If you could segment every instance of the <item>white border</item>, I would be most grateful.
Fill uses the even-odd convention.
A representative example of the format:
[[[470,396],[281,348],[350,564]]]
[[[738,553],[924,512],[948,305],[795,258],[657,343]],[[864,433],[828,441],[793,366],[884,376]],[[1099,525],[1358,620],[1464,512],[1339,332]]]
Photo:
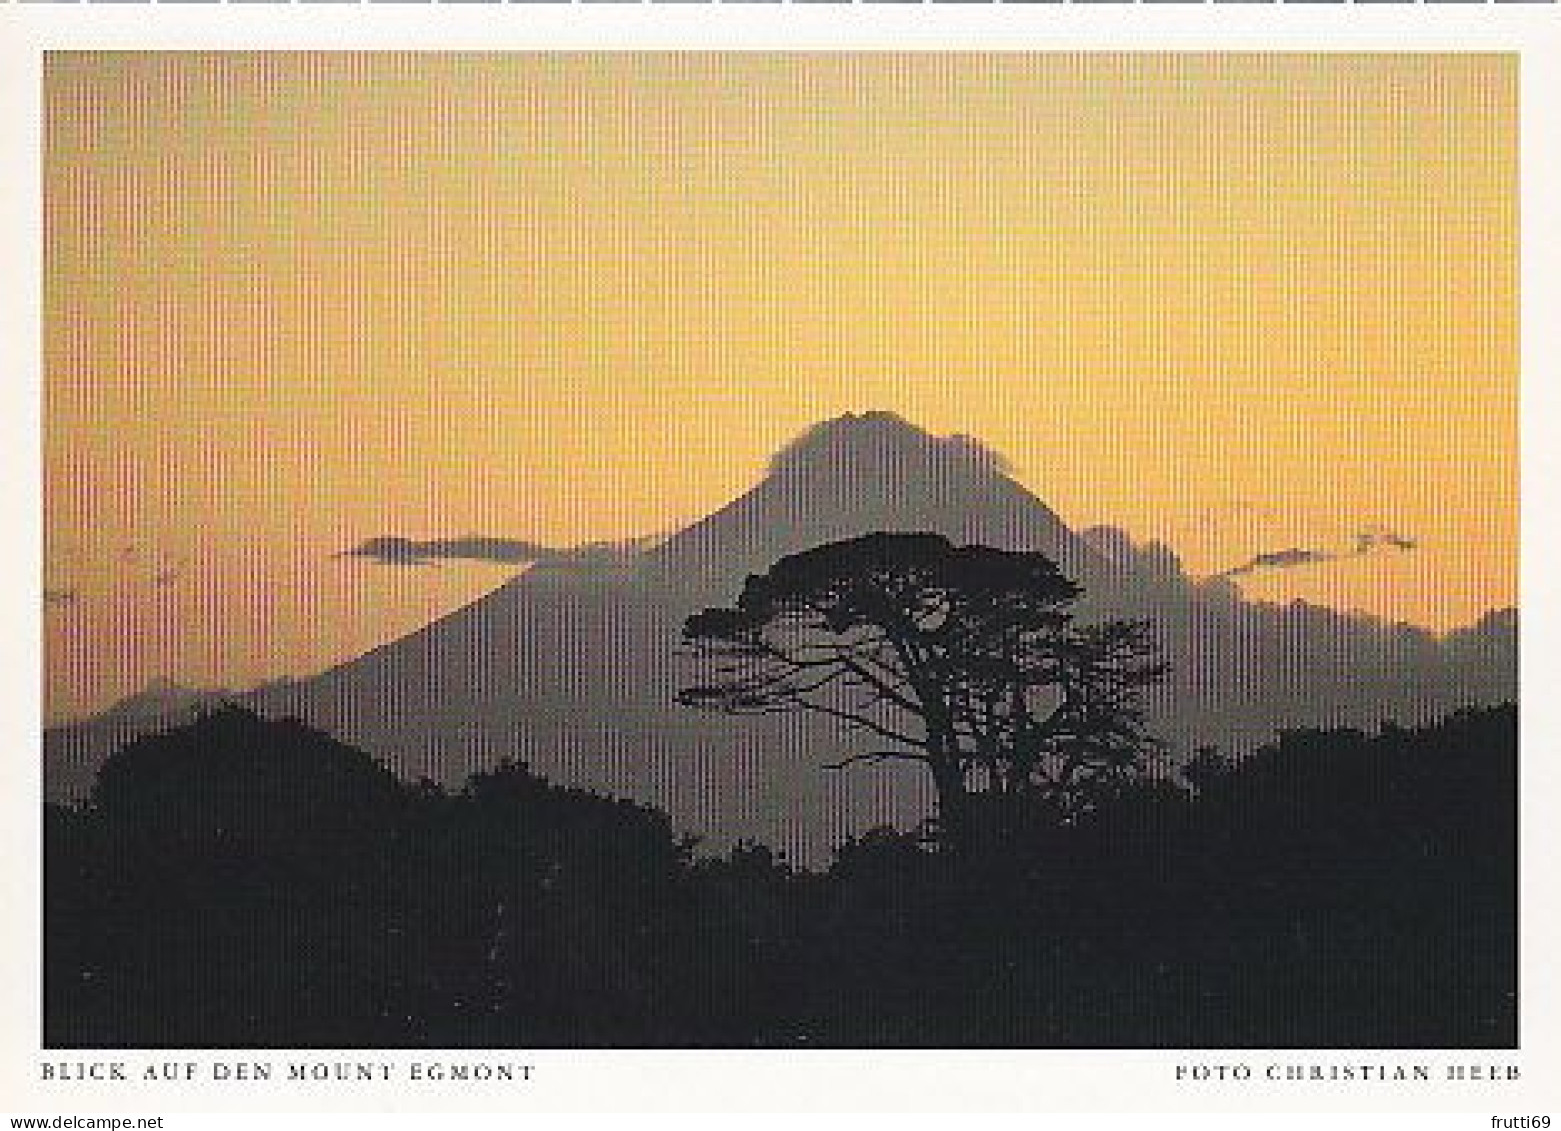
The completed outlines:
[[[1549,872],[1558,849],[1557,697],[1544,695],[1559,666],[1550,649],[1561,643],[1550,563],[1561,561],[1558,351],[1561,298],[1561,245],[1551,217],[1561,194],[1561,6],[926,6],[318,6],[30,5],[0,5],[0,273],[10,292],[0,310],[0,465],[8,488],[0,500],[9,533],[0,652],[7,787],[0,803],[0,1025],[0,1112],[22,1114],[320,1111],[672,1111],[1467,1112],[1480,1115],[1561,1114],[1553,1066],[1561,1064],[1561,986],[1553,956],[1561,941],[1560,886]],[[1521,55],[1523,198],[1523,501],[1522,1048],[1518,1053],[1045,1051],[1027,1052],[503,1052],[478,1059],[535,1064],[533,1082],[520,1087],[410,1087],[42,1084],[39,1064],[62,1057],[39,1052],[38,919],[40,604],[39,440],[41,183],[39,153],[41,59],[47,49],[223,49],[596,50],[1066,50],[1513,51]],[[1272,1063],[1517,1064],[1519,1082],[1476,1086],[1177,1084],[1176,1064]],[[105,1054],[90,1059],[147,1063],[253,1060],[338,1059],[315,1052]],[[432,1052],[369,1053],[355,1049],[339,1059],[408,1063],[438,1059]]]

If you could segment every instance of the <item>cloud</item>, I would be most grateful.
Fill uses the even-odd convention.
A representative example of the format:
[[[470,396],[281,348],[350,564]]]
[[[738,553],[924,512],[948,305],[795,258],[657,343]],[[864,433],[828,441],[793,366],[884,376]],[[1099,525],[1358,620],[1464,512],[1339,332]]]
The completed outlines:
[[[71,579],[63,584],[46,585],[45,604],[66,604],[80,596],[83,585],[87,595],[113,593],[120,594],[132,588],[168,588],[187,576],[191,563],[190,555],[176,556],[173,551],[143,542],[67,542],[49,547],[47,574]]]
[[[1243,564],[1224,571],[1222,575],[1227,577],[1244,575],[1264,569],[1284,569],[1319,562],[1334,560],[1343,555],[1334,552],[1297,547],[1257,554]]]
[[[1417,548],[1417,542],[1389,530],[1378,529],[1359,532],[1355,536],[1355,554],[1362,554],[1381,548],[1409,551]]]
[[[1135,542],[1131,534],[1125,529],[1109,525],[1097,525],[1078,532],[1080,537],[1094,549],[1117,565],[1130,567],[1145,576],[1168,578],[1182,578],[1185,574],[1181,559],[1168,545],[1156,540]]]
[[[616,542],[598,542],[565,548],[549,547],[532,541],[480,535],[471,535],[452,539],[415,540],[397,536],[381,536],[372,538],[334,556],[367,558],[381,565],[408,566],[428,566],[443,560],[470,561],[504,564],[535,564],[588,567],[620,564],[634,556],[646,544],[644,539]]]
[[[1216,576],[1228,578],[1245,575],[1262,570],[1282,569],[1367,555],[1382,550],[1405,552],[1416,550],[1418,541],[1386,529],[1374,528],[1355,533],[1353,549],[1341,551],[1315,548],[1295,547],[1256,554],[1246,562],[1226,570]]]

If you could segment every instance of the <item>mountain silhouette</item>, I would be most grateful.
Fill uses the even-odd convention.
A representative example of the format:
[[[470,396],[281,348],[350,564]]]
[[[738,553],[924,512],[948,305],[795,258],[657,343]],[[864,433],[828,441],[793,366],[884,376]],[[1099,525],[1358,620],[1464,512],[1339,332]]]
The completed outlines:
[[[706,604],[730,602],[747,574],[764,570],[782,555],[873,531],[931,531],[957,542],[1045,552],[1086,588],[1080,618],[1141,617],[1151,621],[1173,672],[1152,700],[1152,724],[1182,754],[1203,743],[1239,750],[1269,739],[1277,728],[1423,721],[1461,706],[1506,701],[1517,696],[1516,612],[1503,610],[1442,641],[1424,630],[1294,602],[1284,606],[1246,601],[1230,581],[1191,579],[1169,551],[1107,527],[1077,533],[1009,476],[1002,459],[970,437],[934,437],[892,414],[873,412],[824,421],[782,449],[753,490],[637,556],[597,566],[539,564],[462,609],[315,677],[260,689],[237,698],[268,715],[296,715],[382,757],[403,776],[457,783],[474,769],[516,757],[563,784],[600,789],[653,804],[718,845],[749,837],[783,848],[799,861],[820,861],[842,838],[885,823],[909,826],[927,814],[930,790],[913,769],[884,767],[837,772],[823,770],[862,741],[828,719],[794,716],[731,718],[680,708],[673,698],[690,671],[676,648],[683,619]],[[119,742],[149,726],[145,713],[112,715],[45,734],[45,790],[56,799],[85,794],[96,764]]]
[[[1087,582],[1110,567],[1105,555],[1072,532],[1046,504],[1011,480],[1002,459],[968,436],[935,437],[886,411],[844,415],[815,426],[781,449],[761,483],[718,511],[678,533],[646,554],[646,571],[682,587],[715,588],[719,598],[749,573],[762,571],[786,554],[873,531],[930,531],[958,543],[1042,551],[1058,562],[1070,575]]]

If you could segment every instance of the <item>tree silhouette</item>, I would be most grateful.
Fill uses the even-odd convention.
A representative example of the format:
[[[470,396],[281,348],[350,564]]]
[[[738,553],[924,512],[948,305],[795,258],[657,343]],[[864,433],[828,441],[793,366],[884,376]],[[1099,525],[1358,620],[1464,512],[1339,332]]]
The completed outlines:
[[[1099,790],[1137,769],[1152,742],[1143,725],[1141,692],[1165,673],[1144,623],[1120,621],[1080,627],[1066,608],[1083,592],[1044,554],[955,545],[936,533],[876,533],[781,558],[766,574],[750,576],[734,608],[709,608],[687,618],[683,640],[712,670],[710,680],[681,690],[680,703],[738,714],[807,711],[835,718],[878,741],[873,749],[850,754],[831,768],[862,762],[907,761],[927,767],[938,793],[940,834],[956,850],[968,849],[977,833],[1002,827],[1012,813],[1045,811],[1065,819],[1088,807]]]

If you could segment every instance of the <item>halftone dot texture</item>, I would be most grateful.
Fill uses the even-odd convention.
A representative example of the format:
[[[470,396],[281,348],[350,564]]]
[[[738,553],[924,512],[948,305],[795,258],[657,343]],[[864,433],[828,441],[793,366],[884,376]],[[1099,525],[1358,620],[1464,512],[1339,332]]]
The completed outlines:
[[[835,727],[710,719],[675,706],[680,620],[701,603],[722,604],[781,554],[872,529],[937,529],[958,540],[1047,550],[1086,583],[1090,615],[1138,610],[1156,619],[1178,673],[1157,704],[1176,740],[1251,744],[1281,721],[1369,723],[1501,698],[1514,679],[1517,529],[1516,60],[1512,55],[262,54],[50,53],[45,75],[46,584],[78,595],[46,610],[46,698],[51,718],[81,717],[139,691],[146,710],[185,699],[184,687],[246,688],[287,677],[257,701],[301,712],[416,773],[456,782],[469,767],[514,754],[563,779],[642,796],[713,837],[755,836],[813,858],[843,832],[925,813],[925,785],[909,773],[819,771],[847,740]],[[342,553],[375,537],[521,539],[557,547],[650,534],[662,543],[622,570],[459,562],[385,566]],[[1348,556],[1352,537],[1373,528],[1401,532],[1414,550]],[[1243,561],[1313,550],[1313,564],[1215,579]],[[53,782],[67,793],[91,771],[87,741]],[[1079,531],[1105,523],[1127,532],[1106,555]]]

